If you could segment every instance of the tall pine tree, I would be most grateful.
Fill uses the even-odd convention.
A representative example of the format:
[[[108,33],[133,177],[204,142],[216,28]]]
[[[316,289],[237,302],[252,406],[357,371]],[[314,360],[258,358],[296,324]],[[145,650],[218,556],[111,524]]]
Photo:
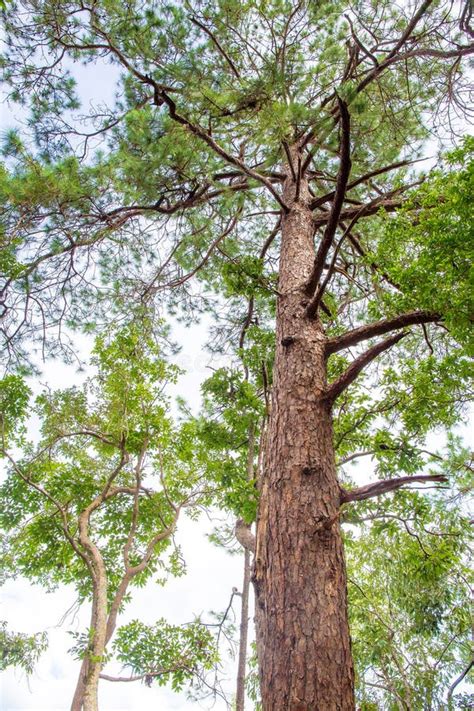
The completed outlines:
[[[6,166],[1,177],[4,230],[4,335],[10,363],[21,363],[33,339],[56,351],[64,322],[92,329],[123,314],[167,308],[191,318],[206,310],[215,313],[214,347],[230,350],[242,359],[242,376],[217,373],[206,386],[209,412],[214,398],[240,402],[246,443],[250,424],[256,429],[255,476],[259,505],[248,484],[248,452],[242,455],[242,483],[217,464],[213,471],[229,489],[228,503],[241,517],[239,537],[254,554],[253,579],[256,596],[257,649],[263,709],[280,711],[355,710],[354,677],[347,605],[347,581],[340,525],[360,502],[412,485],[438,484],[467,466],[455,446],[445,471],[423,471],[437,456],[425,442],[433,428],[453,428],[464,405],[469,331],[468,246],[472,247],[472,140],[425,177],[415,165],[432,133],[445,138],[461,130],[469,111],[464,62],[474,51],[470,3],[427,0],[397,5],[381,0],[319,2],[286,0],[196,2],[41,1],[12,4],[5,12],[7,43],[2,69],[13,100],[29,108],[29,140],[12,131],[5,143]],[[80,62],[107,68],[117,87],[115,103],[81,114],[73,74]],[[357,488],[346,479],[343,467],[355,458],[372,456],[376,461],[378,480]],[[391,673],[381,689],[393,703],[399,703],[400,693]],[[239,421],[232,419],[222,433],[235,451]],[[208,437],[216,422],[202,422],[196,436]],[[247,527],[256,514],[256,542]],[[383,574],[374,554],[374,579]],[[391,515],[383,497],[380,518]]]

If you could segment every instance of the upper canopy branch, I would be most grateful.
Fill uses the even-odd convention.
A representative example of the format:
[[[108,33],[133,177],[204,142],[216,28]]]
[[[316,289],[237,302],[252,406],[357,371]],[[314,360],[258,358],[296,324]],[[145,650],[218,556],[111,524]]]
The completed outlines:
[[[316,255],[312,273],[307,284],[306,290],[309,295],[314,295],[323,271],[326,258],[336,232],[343,204],[351,168],[350,149],[350,115],[345,102],[338,97],[338,102],[341,120],[340,163],[333,203],[328,218],[324,233]],[[307,317],[313,318],[317,309],[310,303],[306,310]]]
[[[348,183],[346,188],[346,192],[372,179],[373,178],[396,169],[408,166],[427,159],[407,160],[409,159],[396,162],[371,171]],[[335,190],[328,193],[315,199],[311,204],[311,209],[316,209],[333,198],[335,194]]]
[[[389,332],[395,330],[401,329],[411,325],[422,324],[441,320],[441,315],[438,313],[420,310],[406,313],[390,319],[385,319],[362,326],[336,337],[331,338],[327,340],[325,349],[326,355],[330,355],[338,351],[349,347],[354,346],[363,341]]]
[[[240,158],[229,153],[219,144],[212,137],[205,129],[198,124],[192,122],[177,112],[177,108],[173,99],[162,89],[160,85],[150,78],[146,76],[146,81],[151,81],[155,89],[155,96],[154,100],[156,105],[166,104],[171,118],[178,123],[184,126],[192,133],[197,136],[202,140],[218,155],[223,158],[226,162],[239,168],[244,174],[265,186],[286,213],[288,208],[281,196],[273,186],[270,180],[256,171],[246,165]]]
[[[193,16],[190,16],[190,21],[205,32],[209,37],[220,53],[223,56],[234,75],[238,79],[240,79],[240,74],[234,63],[213,32],[203,23]]]
[[[401,49],[404,47],[421,19],[435,0],[424,0],[417,12],[413,16],[411,20],[395,45],[386,58],[371,70],[363,80],[357,85],[357,92],[359,93],[372,81],[376,78],[389,66],[397,60]]]
[[[354,501],[359,501],[378,496],[398,489],[410,483],[441,482],[447,482],[448,480],[446,476],[439,474],[433,475],[418,475],[401,477],[393,479],[379,481],[360,487],[350,490],[345,489],[341,486],[341,503],[346,503]]]
[[[463,45],[453,42],[450,48],[436,48],[432,46],[419,46],[420,40],[423,36],[435,37],[438,33],[436,28],[415,34],[415,30],[435,0],[425,0],[414,14],[399,38],[381,42],[371,33],[375,43],[371,48],[366,47],[357,35],[350,17],[344,15],[349,22],[354,45],[350,50],[350,56],[348,65],[342,79],[342,83],[347,80],[358,81],[355,94],[360,93],[394,64],[404,63],[413,58],[453,59],[458,60],[462,57],[474,53],[474,43]],[[338,95],[336,90],[323,99],[319,108],[331,107],[329,112],[335,124],[339,119],[339,107],[333,104]],[[468,0],[461,18],[460,29],[472,38],[474,34],[470,26],[471,12],[470,8],[471,2]],[[315,137],[315,129],[313,125],[302,139],[302,145],[306,145]],[[372,66],[357,76],[356,72],[361,63],[367,59]],[[380,51],[385,55],[382,59],[379,55]]]
[[[112,53],[125,68],[137,79],[142,83],[152,87],[154,94],[153,101],[158,106],[166,105],[171,119],[184,126],[192,133],[197,136],[203,141],[218,155],[228,163],[237,167],[241,172],[265,186],[285,212],[289,210],[281,196],[266,177],[246,165],[242,159],[230,153],[213,138],[207,130],[178,113],[175,101],[169,95],[171,87],[166,87],[135,67],[118,47],[112,41],[108,34],[94,22],[92,22],[92,29],[107,43],[95,45],[78,45],[65,42],[58,37],[58,40],[62,46],[76,50],[105,49]],[[94,12],[90,11],[93,18]]]

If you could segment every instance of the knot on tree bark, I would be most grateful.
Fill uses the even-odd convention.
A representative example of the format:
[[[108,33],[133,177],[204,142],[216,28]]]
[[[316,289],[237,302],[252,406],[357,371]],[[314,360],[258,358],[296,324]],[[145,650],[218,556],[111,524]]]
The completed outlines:
[[[316,525],[313,532],[315,535],[323,531],[328,531],[338,519],[340,514],[339,509],[331,516],[323,516],[316,520]]]
[[[321,475],[323,472],[323,468],[320,464],[317,464],[313,465],[307,465],[302,468],[302,474],[305,476],[312,476]]]

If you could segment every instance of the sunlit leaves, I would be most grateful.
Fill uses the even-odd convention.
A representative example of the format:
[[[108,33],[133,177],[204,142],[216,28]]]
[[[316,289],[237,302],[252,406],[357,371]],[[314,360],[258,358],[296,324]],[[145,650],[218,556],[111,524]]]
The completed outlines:
[[[27,411],[30,394],[30,390],[21,377],[17,375],[6,375],[0,382],[0,436],[3,441],[3,447],[8,441],[9,435],[14,433],[25,419],[28,413]]]
[[[143,675],[145,681],[149,686],[154,682],[161,685],[171,682],[172,689],[179,691],[187,681],[191,680],[196,673],[210,669],[217,660],[217,655],[212,634],[199,620],[181,627],[171,625],[161,618],[152,627],[136,620],[118,629],[114,647],[118,660],[135,675]]]
[[[346,542],[348,568],[352,638],[358,675],[358,698],[363,709],[378,708],[397,709],[397,699],[402,698],[417,707],[427,703],[433,708],[441,707],[450,682],[466,665],[469,634],[469,596],[467,564],[463,557],[465,533],[469,525],[467,518],[454,505],[447,508],[441,497],[431,498],[408,491],[398,493],[388,502],[382,500],[358,507],[353,513],[363,527],[360,535],[348,535]]]

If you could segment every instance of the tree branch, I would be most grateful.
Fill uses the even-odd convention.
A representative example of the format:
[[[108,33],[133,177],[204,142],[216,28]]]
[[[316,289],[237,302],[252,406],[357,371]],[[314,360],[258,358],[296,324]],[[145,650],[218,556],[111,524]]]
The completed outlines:
[[[350,149],[350,117],[346,103],[338,97],[341,120],[340,163],[333,203],[328,218],[324,233],[315,258],[313,269],[306,288],[308,295],[312,296],[317,288],[324,266],[327,254],[330,248],[338,225],[351,168]],[[310,302],[306,310],[306,314],[310,319],[315,316],[317,308]]]
[[[435,322],[441,320],[441,316],[439,313],[419,310],[405,313],[390,319],[385,319],[362,326],[336,337],[331,338],[327,340],[325,350],[327,356],[344,349],[358,344],[363,341],[386,333],[413,325]]]
[[[169,94],[170,88],[156,82],[153,78],[134,67],[121,50],[115,46],[108,35],[103,29],[92,23],[92,29],[106,41],[106,45],[96,45],[100,49],[105,49],[114,54],[122,65],[141,82],[153,88],[154,94],[154,102],[156,106],[166,105],[169,114],[172,119],[183,126],[206,143],[210,148],[228,163],[237,167],[244,173],[266,187],[286,213],[288,208],[280,195],[267,178],[249,167],[239,158],[231,154],[215,141],[209,133],[201,126],[192,122],[177,112],[176,104]],[[87,47],[79,47],[72,44],[72,49],[87,49]]]
[[[160,107],[164,102],[168,109],[170,117],[178,123],[184,126],[192,133],[197,136],[207,144],[211,149],[228,163],[239,168],[242,172],[266,187],[285,212],[288,212],[288,207],[283,200],[281,196],[268,179],[256,171],[250,168],[239,158],[229,153],[209,135],[207,131],[198,124],[194,124],[177,112],[176,104],[172,98],[157,84],[151,79],[147,77],[144,79],[155,87],[155,104]]]
[[[379,211],[384,210],[387,212],[393,212],[405,204],[408,198],[400,197],[388,198],[382,197],[375,199],[369,203],[366,204],[364,211],[364,216],[367,217],[378,213]],[[359,206],[342,210],[340,214],[340,221],[351,219],[356,215],[362,206]],[[327,212],[313,219],[315,228],[327,224],[330,214]]]
[[[124,677],[114,676],[102,673],[100,674],[99,678],[105,680],[113,682],[133,682],[141,680],[145,680],[145,683],[151,682],[152,679],[184,669],[189,669],[189,665],[185,663],[177,664],[168,668],[163,668],[128,677]]]
[[[109,642],[115,630],[116,622],[120,607],[131,580],[145,569],[153,555],[155,547],[158,543],[172,534],[175,529],[181,507],[178,507],[175,514],[173,521],[170,525],[154,536],[148,544],[145,553],[139,563],[133,566],[128,564],[128,556],[133,538],[135,528],[133,524],[130,531],[131,535],[127,540],[126,545],[127,550],[123,550],[125,568],[125,572],[121,579],[111,604],[107,620],[106,633],[106,643]]]
[[[210,29],[208,28],[196,18],[194,16],[190,16],[190,21],[204,31],[208,35],[228,64],[237,79],[240,79],[240,75],[235,65],[225,50]]]
[[[402,160],[367,173],[352,181],[346,186],[346,192],[375,177],[398,168],[404,167],[427,160],[425,157],[421,159],[411,160]],[[335,190],[317,198],[311,203],[311,209],[315,209],[333,198],[335,194]]]
[[[325,279],[317,289],[312,301],[312,307],[315,314],[321,304],[323,296],[336,268],[336,263],[339,252],[344,241],[348,236],[349,238],[352,229],[364,212],[366,206],[362,206],[358,212],[353,218],[350,223],[345,229],[334,250],[331,263],[330,264]]]
[[[406,43],[420,20],[433,2],[433,0],[425,0],[415,14],[398,41],[386,58],[375,67],[369,73],[358,85],[356,90],[358,94],[372,81],[376,78],[391,64],[395,61],[400,50]]]
[[[347,369],[343,372],[341,376],[332,383],[326,391],[324,398],[332,403],[358,376],[364,368],[374,360],[380,354],[394,345],[408,334],[408,332],[402,332],[391,336],[370,348],[355,359]]]
[[[433,475],[419,475],[400,477],[395,479],[383,480],[350,490],[347,490],[341,487],[341,503],[345,503],[364,500],[382,495],[391,491],[396,490],[410,483],[439,482],[448,482],[447,477],[441,474]]]
[[[472,668],[474,664],[474,660],[471,660],[467,665],[459,676],[455,680],[450,687],[448,691],[447,698],[447,702],[449,708],[450,706],[452,697],[455,689],[463,680],[469,672],[471,668]]]
[[[147,674],[143,674],[127,677],[118,677],[105,674],[101,673],[98,678],[113,682],[132,682],[145,679],[146,677],[151,675]],[[153,675],[156,676],[157,674]]]
[[[264,259],[265,255],[278,233],[281,227],[281,214],[275,226],[265,241],[263,245],[259,254],[259,259]]]
[[[151,294],[155,294],[161,289],[170,289],[181,286],[194,276],[209,260],[218,244],[228,236],[233,231],[242,212],[242,208],[239,208],[234,216],[230,219],[222,233],[218,235],[208,248],[205,254],[201,260],[190,272],[167,283],[159,287],[149,283],[143,295],[145,297]]]

